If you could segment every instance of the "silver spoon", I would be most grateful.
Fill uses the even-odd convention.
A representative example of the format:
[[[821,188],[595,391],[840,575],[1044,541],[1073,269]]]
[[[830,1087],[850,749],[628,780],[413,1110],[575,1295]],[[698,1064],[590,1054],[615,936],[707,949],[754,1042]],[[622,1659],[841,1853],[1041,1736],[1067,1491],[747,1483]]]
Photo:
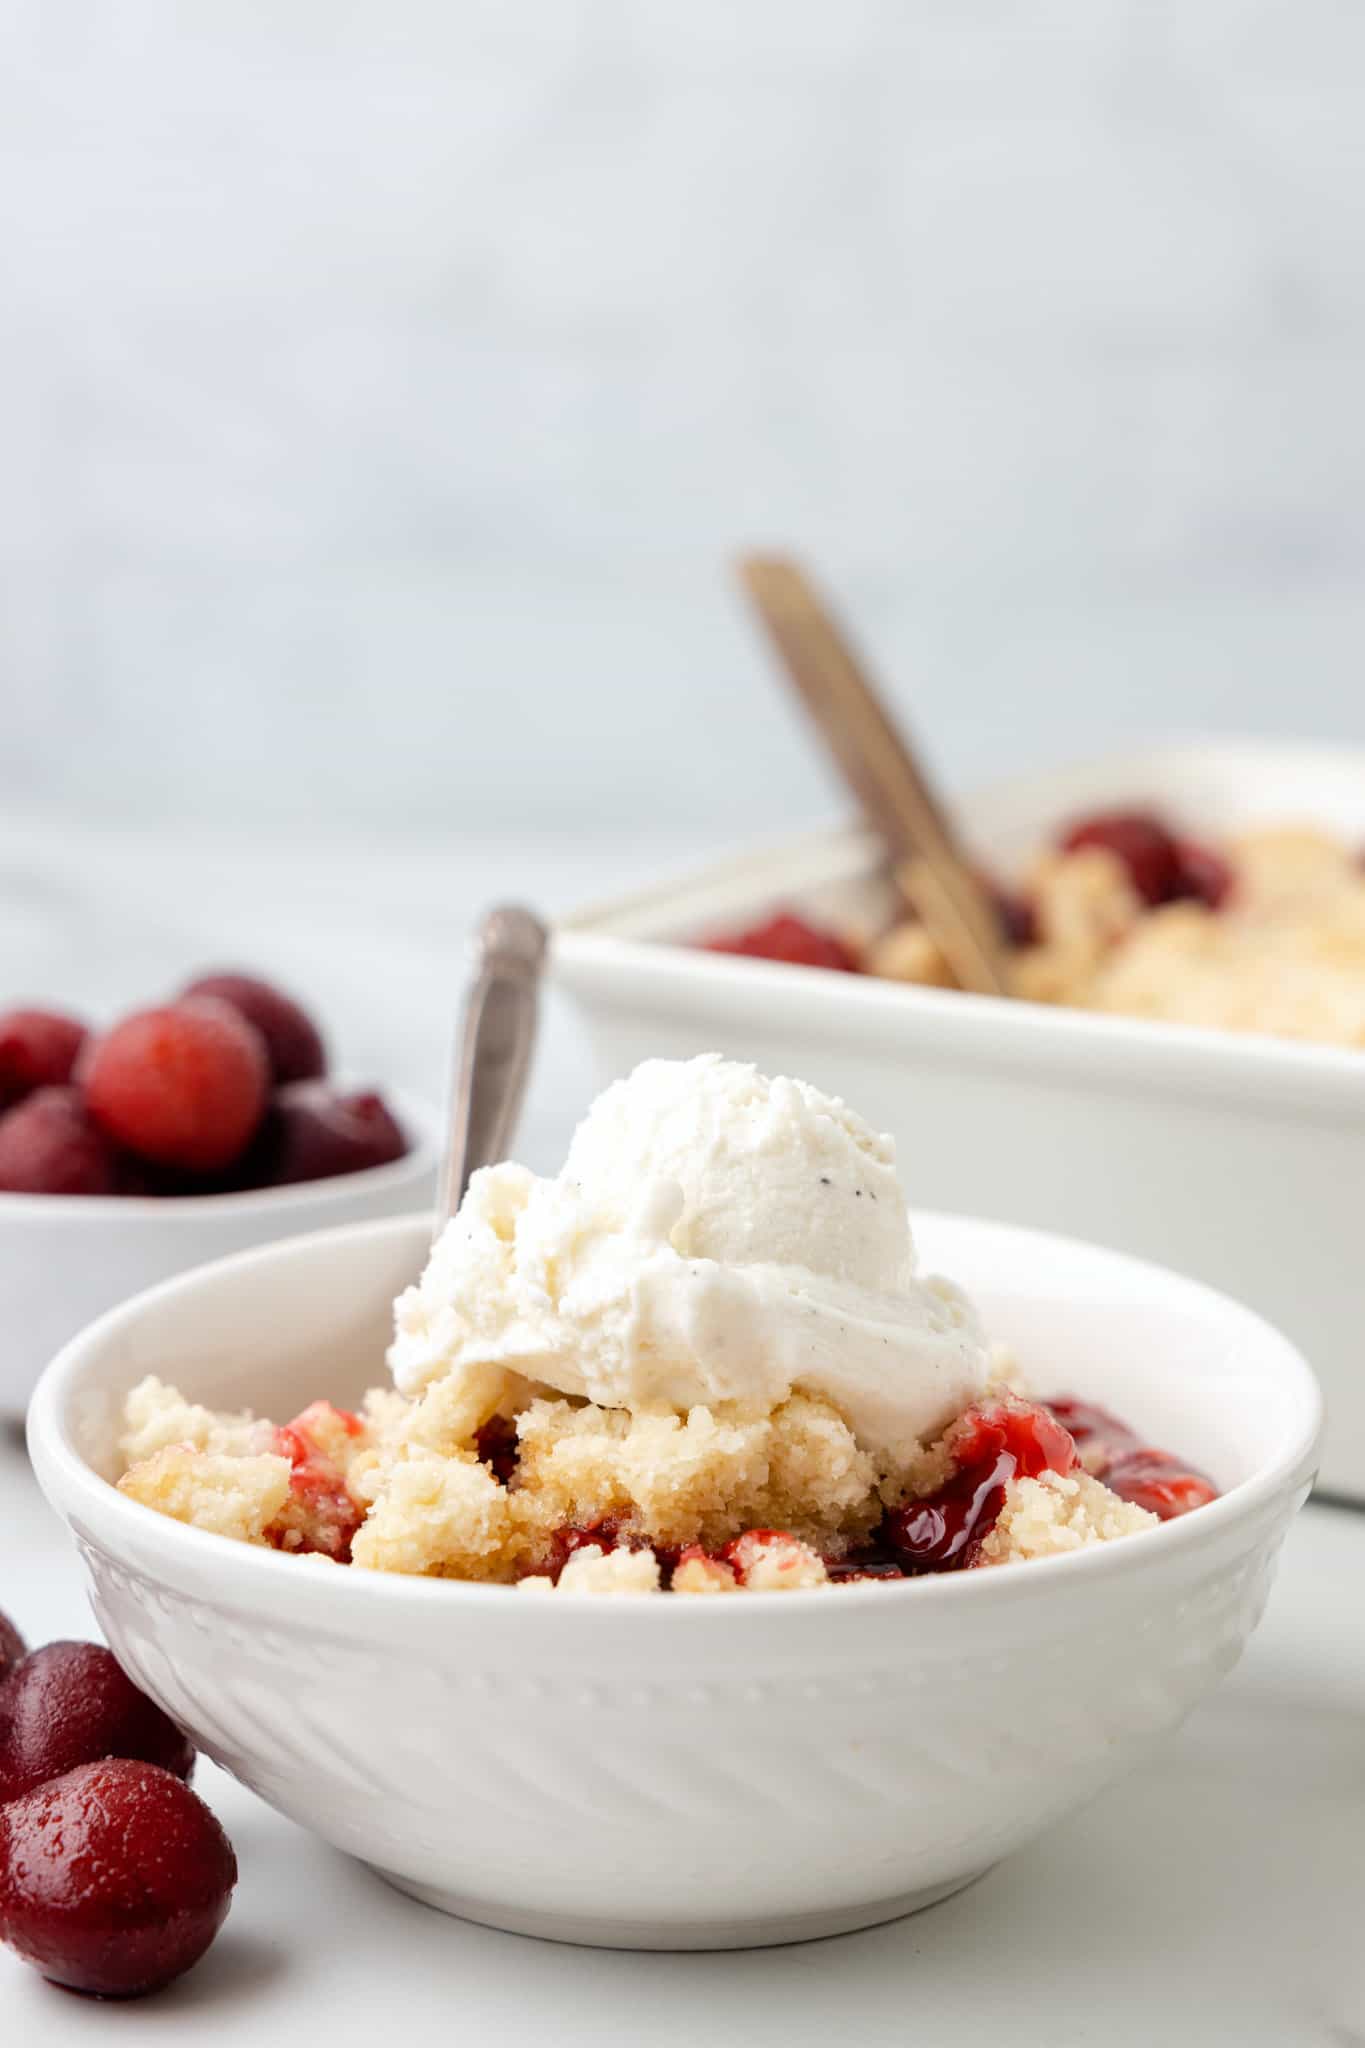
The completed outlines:
[[[547,942],[546,928],[530,910],[511,904],[486,913],[475,940],[476,974],[465,999],[453,1073],[448,1142],[438,1192],[435,1232],[437,1236],[458,1208],[474,1171],[506,1158],[523,1103],[537,1028],[539,983]]]

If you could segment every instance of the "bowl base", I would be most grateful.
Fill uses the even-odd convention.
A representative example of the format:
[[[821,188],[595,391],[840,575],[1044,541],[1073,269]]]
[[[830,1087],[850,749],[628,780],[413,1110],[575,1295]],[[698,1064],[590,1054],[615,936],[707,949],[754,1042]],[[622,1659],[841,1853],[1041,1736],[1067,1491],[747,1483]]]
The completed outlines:
[[[805,1942],[869,1928],[931,1907],[975,1882],[990,1866],[932,1887],[835,1909],[741,1920],[683,1922],[619,1919],[601,1916],[529,1911],[489,1904],[461,1893],[415,1882],[372,1864],[375,1874],[396,1889],[442,1913],[513,1934],[574,1945],[631,1950],[696,1951],[756,1948]]]

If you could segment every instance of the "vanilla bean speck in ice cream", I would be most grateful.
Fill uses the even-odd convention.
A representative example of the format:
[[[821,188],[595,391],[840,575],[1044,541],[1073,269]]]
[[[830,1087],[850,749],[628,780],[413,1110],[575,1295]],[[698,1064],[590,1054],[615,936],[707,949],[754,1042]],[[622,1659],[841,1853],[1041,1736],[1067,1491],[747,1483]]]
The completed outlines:
[[[919,1273],[892,1140],[876,1133],[843,1103],[807,1085],[711,1054],[686,1062],[649,1060],[603,1093],[578,1128],[559,1176],[547,1180],[511,1163],[482,1170],[435,1246],[420,1283],[399,1297],[389,1363],[398,1389],[413,1396],[438,1379],[466,1379],[479,1406],[489,1407],[490,1374],[516,1375],[536,1386],[636,1414],[733,1403],[768,1412],[794,1391],[819,1395],[839,1411],[861,1445],[881,1458],[906,1459],[986,1390],[989,1349],[973,1307],[951,1282]]]

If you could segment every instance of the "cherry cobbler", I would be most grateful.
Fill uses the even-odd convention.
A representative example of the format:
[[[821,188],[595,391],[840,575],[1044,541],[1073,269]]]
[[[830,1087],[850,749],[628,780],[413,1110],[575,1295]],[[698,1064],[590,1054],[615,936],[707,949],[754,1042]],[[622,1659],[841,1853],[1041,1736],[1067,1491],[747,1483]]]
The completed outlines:
[[[145,1379],[125,1401],[120,1488],[133,1501],[220,1536],[364,1569],[546,1589],[709,1594],[912,1577],[1045,1557],[1141,1532],[1214,1498],[1209,1481],[1080,1400],[1026,1400],[963,1292],[919,1268],[891,1145],[836,1099],[712,1055],[686,1063],[650,1060],[600,1098],[576,1133],[561,1175],[542,1180],[511,1163],[482,1171],[396,1309],[390,1386],[369,1392],[357,1413],[317,1400],[284,1425],[198,1406],[158,1379]]]
[[[995,891],[1011,993],[1025,999],[1188,1024],[1351,1046],[1365,1045],[1365,870],[1358,845],[1312,827],[1258,827],[1214,845],[1182,836],[1154,813],[1115,810],[1071,824],[1037,859],[1017,891]],[[708,940],[710,950],[874,975],[935,988],[955,986],[948,963],[923,924],[907,919],[873,931],[830,931],[788,910],[749,930]]]
[[[907,1468],[888,1469],[864,1452],[828,1403],[797,1395],[765,1417],[699,1407],[684,1416],[637,1416],[543,1397],[476,1427],[435,1388],[416,1402],[376,1389],[357,1414],[318,1400],[285,1426],[199,1408],[153,1378],[128,1397],[122,1448],[128,1465],[119,1485],[129,1497],[176,1519],[246,1542],[374,1570],[566,1590],[710,1593],[788,1589],[970,1569],[1062,1553],[1143,1530],[1215,1498],[1214,1486],[1168,1453],[1148,1446],[1104,1411],[1070,1399],[1035,1404],[1002,1389],[963,1414]]]

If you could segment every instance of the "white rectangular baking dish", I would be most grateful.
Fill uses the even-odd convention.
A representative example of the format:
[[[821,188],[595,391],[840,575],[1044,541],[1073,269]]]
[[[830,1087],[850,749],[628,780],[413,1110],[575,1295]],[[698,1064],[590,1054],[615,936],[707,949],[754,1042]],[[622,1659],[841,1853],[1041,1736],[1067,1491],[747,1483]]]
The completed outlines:
[[[795,839],[571,917],[554,934],[553,974],[583,1010],[605,1079],[652,1055],[686,1056],[713,1048],[837,1092],[895,1137],[911,1203],[1064,1231],[1157,1259],[1244,1298],[1301,1344],[1324,1383],[1329,1410],[1321,1486],[1365,1501],[1365,1054],[957,994],[698,951],[688,942],[751,922],[784,902],[833,919],[874,920],[884,899],[876,840],[852,828]],[[1153,804],[1189,830],[1214,837],[1252,821],[1314,820],[1365,841],[1365,753],[1267,744],[1203,742],[1168,745],[1015,781],[962,800],[959,816],[982,860],[1007,876],[1070,815],[1114,804]]]

